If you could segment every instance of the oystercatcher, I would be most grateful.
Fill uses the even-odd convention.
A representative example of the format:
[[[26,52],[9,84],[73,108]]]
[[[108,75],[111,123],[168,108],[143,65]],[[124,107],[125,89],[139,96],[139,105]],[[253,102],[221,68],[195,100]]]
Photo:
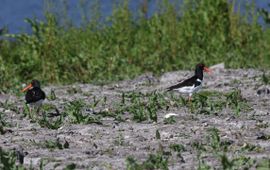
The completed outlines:
[[[196,92],[202,88],[203,76],[203,71],[210,73],[211,73],[211,70],[204,65],[205,64],[199,63],[201,64],[197,64],[195,70],[195,75],[190,78],[187,79],[175,85],[171,86],[167,88],[167,91],[171,91],[173,90],[177,91],[181,93],[184,93],[189,94],[189,103],[191,100],[192,94]]]
[[[38,108],[42,105],[42,101],[43,102],[45,98],[45,94],[44,91],[41,90],[40,86],[40,82],[37,80],[32,80],[32,82],[21,91],[23,92],[27,91],[27,93],[25,95],[26,104],[29,104],[31,106],[38,107]]]

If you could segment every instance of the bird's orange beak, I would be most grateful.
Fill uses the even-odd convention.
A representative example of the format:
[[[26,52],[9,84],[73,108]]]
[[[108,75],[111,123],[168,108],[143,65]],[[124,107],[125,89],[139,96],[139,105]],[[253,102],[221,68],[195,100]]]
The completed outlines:
[[[212,72],[212,70],[206,67],[205,66],[203,70],[208,73],[211,74]]]
[[[24,92],[32,87],[33,87],[31,83],[23,89],[22,88],[21,92]]]

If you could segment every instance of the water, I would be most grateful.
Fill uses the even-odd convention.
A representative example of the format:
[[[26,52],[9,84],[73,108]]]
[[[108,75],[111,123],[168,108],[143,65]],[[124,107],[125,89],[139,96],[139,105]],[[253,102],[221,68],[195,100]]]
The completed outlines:
[[[0,0],[0,28],[7,27],[10,33],[30,32],[29,25],[23,20],[26,18],[36,18],[42,20],[44,19],[43,13],[44,13],[46,5],[45,0]],[[80,0],[69,0],[67,5],[68,9],[68,15],[76,25],[79,25],[81,17],[80,13],[82,12],[79,4]],[[100,0],[101,4],[101,11],[104,18],[110,15],[112,11],[112,0]],[[255,2],[257,8],[264,8],[269,9],[268,3],[270,3],[269,0],[257,0]],[[130,0],[130,7],[133,11],[138,10],[140,4],[143,0]],[[149,0],[149,16],[155,11],[156,5],[157,0]],[[88,3],[90,3],[94,1],[88,0],[84,0]],[[60,10],[58,7],[54,8],[55,11]],[[248,1],[243,0],[243,5]],[[61,2],[64,0],[60,0],[57,2]]]

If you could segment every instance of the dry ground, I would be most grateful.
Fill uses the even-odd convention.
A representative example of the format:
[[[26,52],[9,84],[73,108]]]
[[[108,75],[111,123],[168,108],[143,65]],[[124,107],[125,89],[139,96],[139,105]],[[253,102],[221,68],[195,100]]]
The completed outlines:
[[[205,113],[196,112],[200,109],[196,104],[193,109],[187,104],[178,104],[170,100],[169,95],[179,99],[180,95],[176,93],[170,94],[163,93],[166,87],[193,74],[189,71],[180,71],[167,73],[158,78],[154,77],[150,74],[143,75],[133,80],[124,81],[102,86],[87,84],[76,84],[68,86],[49,86],[43,88],[50,100],[45,100],[45,105],[54,105],[62,115],[68,103],[80,99],[87,106],[83,107],[83,114],[95,116],[101,113],[114,112],[124,93],[146,94],[154,91],[165,96],[167,103],[157,110],[157,122],[148,119],[140,122],[133,119],[133,113],[129,111],[119,113],[121,119],[111,116],[99,116],[99,123],[80,124],[72,123],[65,116],[62,125],[57,129],[50,129],[35,122],[37,115],[31,118],[24,115],[23,96],[18,96],[2,94],[0,98],[2,118],[6,123],[3,134],[0,134],[0,146],[6,151],[16,150],[20,154],[24,155],[24,166],[29,168],[31,166],[38,170],[42,161],[44,169],[62,169],[68,166],[72,169],[72,164],[76,165],[76,169],[125,169],[132,164],[127,162],[127,156],[135,159],[137,163],[142,165],[146,161],[150,154],[160,155],[169,169],[194,169],[211,167],[217,169],[229,167],[236,169],[250,168],[255,169],[261,166],[265,168],[269,167],[270,151],[270,101],[270,95],[267,91],[270,87],[266,80],[262,80],[263,71],[257,70],[216,70],[211,76],[205,75],[203,91],[226,94],[238,89],[249,109],[240,109],[239,113],[226,105],[218,112],[214,111]],[[48,116],[51,122],[59,117],[54,109],[44,109],[41,114]],[[64,149],[50,148],[46,143],[58,142]],[[176,114],[169,123],[165,123],[164,116],[170,113]],[[94,101],[100,99],[104,101],[94,106]],[[215,97],[208,100],[214,103]],[[259,96],[257,91],[263,89]],[[52,99],[55,93],[56,99]],[[264,164],[268,161],[268,165]]]

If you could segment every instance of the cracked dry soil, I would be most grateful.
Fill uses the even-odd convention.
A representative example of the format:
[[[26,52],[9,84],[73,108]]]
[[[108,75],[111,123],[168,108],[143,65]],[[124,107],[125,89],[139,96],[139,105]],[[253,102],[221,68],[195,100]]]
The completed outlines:
[[[259,70],[243,70],[239,69],[235,70],[214,70],[213,75],[205,75],[202,91],[216,91],[224,93],[229,92],[236,88],[241,90],[241,94],[246,100],[251,109],[245,112],[241,111],[238,117],[231,110],[223,109],[219,114],[196,114],[192,113],[184,106],[176,108],[173,105],[166,109],[159,109],[157,113],[157,122],[148,121],[138,122],[132,120],[132,113],[123,113],[124,121],[119,121],[111,117],[101,117],[102,124],[73,124],[69,122],[65,122],[61,127],[55,130],[42,127],[37,123],[32,121],[29,117],[22,116],[21,112],[24,102],[23,96],[17,96],[6,94],[1,94],[0,101],[2,104],[0,110],[4,114],[4,119],[9,125],[6,129],[6,133],[0,135],[0,146],[6,150],[19,149],[26,153],[24,157],[24,166],[27,167],[31,166],[38,170],[42,159],[44,164],[44,169],[62,169],[72,163],[76,164],[76,169],[126,169],[126,160],[128,156],[134,157],[138,163],[145,161],[150,153],[154,154],[161,150],[171,152],[168,159],[168,169],[197,169],[199,165],[198,151],[192,144],[196,142],[207,144],[206,136],[209,134],[209,129],[214,127],[218,129],[221,141],[229,141],[230,149],[226,152],[229,158],[243,155],[248,158],[256,160],[251,168],[256,169],[256,163],[265,158],[269,159],[270,153],[270,145],[269,138],[263,138],[262,136],[270,135],[270,129],[269,125],[270,121],[270,95],[267,90],[259,91],[270,88],[269,84],[265,85],[261,79],[263,72]],[[114,107],[114,103],[121,100],[121,96],[123,92],[136,92],[147,93],[155,90],[161,93],[167,87],[178,81],[192,75],[194,71],[179,71],[167,73],[158,78],[148,74],[143,75],[132,80],[123,81],[102,86],[87,84],[77,84],[66,86],[54,86],[42,87],[48,96],[53,89],[56,96],[56,100],[46,100],[45,104],[55,105],[60,111],[60,115],[65,106],[68,102],[80,99],[87,104],[93,102],[93,96],[100,99],[106,96],[107,103],[94,109],[99,110],[109,110]],[[57,139],[63,143],[66,141],[69,145],[67,149],[49,149],[33,143],[39,143],[47,140],[55,140]],[[206,151],[201,158],[209,165],[219,170],[221,166],[220,161],[211,154]],[[179,144],[183,145],[185,149],[181,152],[181,156],[177,156],[168,148],[172,144]],[[164,116],[169,113],[176,113],[175,118],[176,122],[172,124],[164,124]],[[19,113],[11,109],[4,107],[4,102],[19,108]],[[254,146],[260,149],[251,149],[242,153],[238,150],[247,146]],[[94,114],[93,108],[87,108],[90,114]],[[157,139],[156,135],[157,129],[160,134],[160,139]],[[175,93],[176,98],[181,95]]]

